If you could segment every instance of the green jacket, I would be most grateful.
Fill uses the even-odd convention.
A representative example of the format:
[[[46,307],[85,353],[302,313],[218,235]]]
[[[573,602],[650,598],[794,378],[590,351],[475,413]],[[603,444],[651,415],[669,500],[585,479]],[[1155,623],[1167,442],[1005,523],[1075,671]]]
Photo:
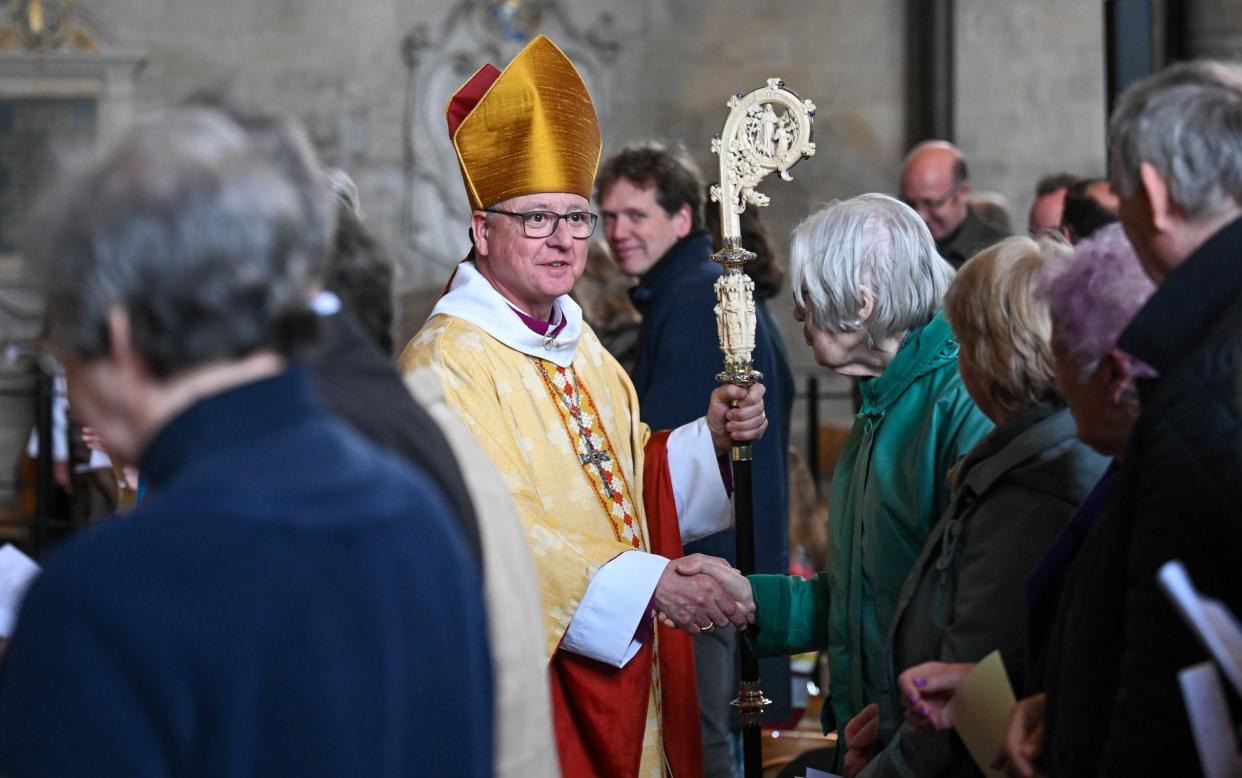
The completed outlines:
[[[968,396],[957,370],[958,345],[946,320],[939,314],[908,338],[882,375],[860,381],[862,404],[834,474],[830,496],[828,568],[809,581],[794,576],[758,575],[750,577],[757,606],[757,622],[750,639],[759,657],[828,649],[831,704],[823,707],[824,732],[845,724],[870,702],[876,701],[887,676],[884,660],[888,632],[904,580],[948,503],[947,473],[957,460],[991,429],[991,424]]]
[[[1037,561],[1102,475],[1108,460],[1077,440],[1075,423],[1068,410],[1044,404],[1027,409],[1012,421],[995,429],[966,455],[949,477],[955,491],[943,520],[938,523],[904,585],[890,634],[888,675],[880,696],[880,743],[886,744],[861,774],[864,778],[912,778],[980,775],[972,759],[951,730],[924,736],[905,723],[896,678],[905,669],[925,661],[976,662],[998,649],[1008,668],[1022,668],[1027,607],[1024,582]],[[1020,679],[1010,674],[1016,688],[1021,688]]]

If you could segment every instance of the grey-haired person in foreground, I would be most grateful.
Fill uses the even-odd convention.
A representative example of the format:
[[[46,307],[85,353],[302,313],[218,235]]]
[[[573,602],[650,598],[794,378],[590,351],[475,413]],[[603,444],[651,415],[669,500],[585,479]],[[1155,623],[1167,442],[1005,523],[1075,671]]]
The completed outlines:
[[[425,477],[351,431],[320,406],[308,376],[292,358],[315,335],[316,317],[310,306],[335,222],[323,182],[291,180],[241,126],[215,110],[182,107],[139,122],[100,156],[61,177],[34,213],[26,253],[41,273],[49,323],[48,346],[65,363],[73,404],[120,458],[140,464],[152,494],[138,509],[71,539],[53,556],[27,596],[0,683],[0,772],[8,776],[342,776],[491,775],[492,740],[491,681],[483,603],[475,569],[450,509]]]

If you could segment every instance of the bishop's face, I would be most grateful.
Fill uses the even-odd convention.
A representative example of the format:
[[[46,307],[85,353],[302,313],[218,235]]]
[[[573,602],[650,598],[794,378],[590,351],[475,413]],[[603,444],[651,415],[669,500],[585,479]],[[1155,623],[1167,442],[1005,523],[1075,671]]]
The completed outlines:
[[[541,238],[526,237],[521,218],[500,214],[485,214],[476,210],[472,219],[479,271],[505,299],[529,315],[547,319],[556,298],[569,292],[586,267],[587,240],[573,238],[567,220],[560,219],[552,235]],[[542,193],[517,197],[497,204],[491,208],[518,214],[541,211],[563,214],[588,211],[588,201],[580,195],[567,193]]]

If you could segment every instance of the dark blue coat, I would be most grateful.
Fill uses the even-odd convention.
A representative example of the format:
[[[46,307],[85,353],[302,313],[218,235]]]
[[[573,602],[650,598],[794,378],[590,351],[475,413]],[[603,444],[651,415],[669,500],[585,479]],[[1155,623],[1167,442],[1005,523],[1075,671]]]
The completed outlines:
[[[314,382],[315,390],[325,406],[368,440],[396,453],[426,476],[444,495],[452,512],[460,520],[463,534],[475,555],[481,557],[478,523],[459,465],[443,433],[425,409],[416,401],[391,362],[365,333],[350,310],[344,309],[337,314],[322,318],[325,336],[319,346],[307,355],[306,363]]]
[[[319,407],[304,371],[296,369],[201,401],[162,428],[140,463],[151,480],[151,494],[139,509],[78,535],[53,557],[27,597],[0,684],[0,773],[13,778],[28,776],[355,776],[492,775],[491,675],[481,590],[470,555],[442,497],[424,476],[358,436]]]
[[[697,231],[678,242],[642,278],[630,295],[643,316],[633,377],[644,421],[654,430],[673,428],[704,416],[710,393],[718,386],[715,377],[723,368],[714,310],[716,302],[713,285],[723,270],[710,260],[711,244],[707,231]],[[764,403],[769,425],[764,437],[753,446],[753,480],[756,571],[772,573],[788,572],[787,453],[787,420],[782,416],[788,406],[772,383],[779,375],[774,345],[763,317],[757,317],[754,368],[762,373],[768,388]],[[736,564],[734,531],[730,530],[687,545],[686,553],[701,553],[723,557]],[[789,689],[787,680],[769,679],[769,669],[765,666],[763,691],[782,700]],[[787,660],[776,660],[786,668]]]

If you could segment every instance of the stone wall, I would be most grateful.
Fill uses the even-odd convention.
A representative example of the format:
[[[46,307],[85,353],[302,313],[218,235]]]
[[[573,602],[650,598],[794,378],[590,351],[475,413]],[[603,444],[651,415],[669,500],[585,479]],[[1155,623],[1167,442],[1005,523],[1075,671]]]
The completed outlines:
[[[1024,230],[1036,180],[1043,175],[1059,171],[1098,176],[1105,175],[1105,97],[1102,5],[1078,0],[1027,0],[999,3],[988,0],[957,0],[956,59],[956,140],[968,155],[974,189],[1000,191],[1011,203],[1014,229]]]
[[[794,183],[771,181],[763,187],[774,203],[764,215],[784,251],[791,228],[818,203],[867,191],[893,191],[905,145],[905,0],[795,0],[769,5],[740,0],[637,0],[623,5],[602,0],[561,0],[568,18],[583,33],[602,33],[619,44],[608,85],[606,153],[627,142],[650,138],[683,141],[711,180],[716,177],[708,143],[723,121],[727,96],[758,87],[775,74],[817,105],[817,156],[794,169]],[[127,48],[144,50],[149,60],[137,83],[137,109],[155,108],[203,87],[229,87],[244,100],[289,111],[305,120],[325,161],[349,170],[358,183],[369,223],[390,244],[400,263],[399,292],[437,288],[443,281],[443,268],[407,248],[402,236],[403,130],[407,73],[400,53],[404,36],[421,22],[435,32],[453,8],[470,13],[481,4],[435,0],[262,0],[85,0],[104,34]],[[1103,55],[1099,4],[1074,0],[958,0],[956,47],[958,66],[956,120],[960,142],[970,155],[977,188],[1000,191],[1013,203],[1015,223],[1023,225],[1035,178],[1054,169],[1103,173]],[[785,295],[775,303],[798,373],[815,369]],[[849,403],[843,400],[823,406],[829,418],[849,423]],[[847,391],[847,383],[826,375],[829,390]]]
[[[1186,48],[1187,56],[1223,59],[1242,59],[1242,4],[1237,0],[1194,0],[1185,4]]]
[[[711,180],[716,177],[708,140],[721,128],[728,95],[757,87],[775,74],[818,105],[816,132],[819,154],[794,170],[794,183],[772,182],[764,188],[774,200],[766,216],[783,247],[789,230],[817,203],[856,193],[893,187],[903,149],[904,6],[901,0],[793,0],[773,9],[745,1],[641,0],[623,8],[601,0],[581,0],[564,4],[571,20],[586,31],[610,13],[619,49],[611,80],[605,153],[631,141],[649,138],[683,141]],[[363,0],[345,5],[318,0],[253,3],[236,0],[197,3],[186,0],[113,0],[94,9],[108,34],[149,55],[136,92],[139,109],[156,107],[203,87],[229,87],[243,99],[291,111],[305,120],[325,162],[345,168],[358,182],[369,223],[386,239],[401,263],[399,292],[439,286],[444,270],[405,249],[401,240],[402,124],[407,73],[400,56],[401,39],[418,23],[437,30],[454,5],[448,2]],[[811,365],[784,298],[776,306],[789,330],[794,358],[803,370]]]

